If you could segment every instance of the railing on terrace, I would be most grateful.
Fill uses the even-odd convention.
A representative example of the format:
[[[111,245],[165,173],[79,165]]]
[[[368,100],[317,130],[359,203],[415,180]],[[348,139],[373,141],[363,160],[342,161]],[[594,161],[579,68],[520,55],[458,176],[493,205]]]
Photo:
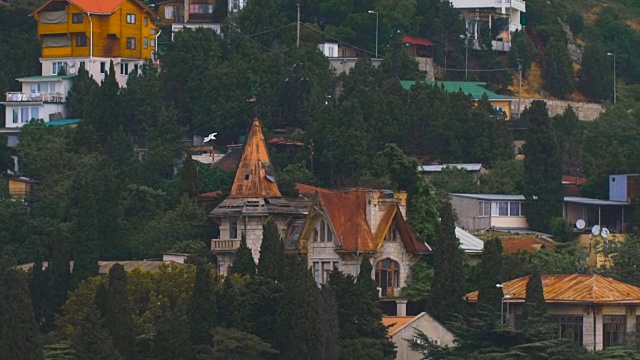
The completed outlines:
[[[239,239],[212,239],[211,242],[211,250],[215,252],[216,251],[234,251],[238,249],[240,245],[241,240]]]
[[[31,93],[11,92],[7,92],[6,95],[5,102],[50,102],[63,103],[65,100],[64,94],[60,93]]]

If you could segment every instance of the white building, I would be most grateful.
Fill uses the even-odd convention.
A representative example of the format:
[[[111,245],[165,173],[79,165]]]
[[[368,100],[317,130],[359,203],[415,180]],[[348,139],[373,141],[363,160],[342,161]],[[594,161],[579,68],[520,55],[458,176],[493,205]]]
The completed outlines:
[[[73,76],[35,76],[16,79],[23,85],[21,91],[13,92],[6,92],[4,100],[0,104],[5,105],[5,128],[19,128],[33,119],[44,119],[45,123],[51,120],[57,120],[64,119],[66,115],[65,103],[67,94],[72,85]]]
[[[99,85],[109,70],[111,60],[114,63],[115,77],[120,87],[126,87],[126,83],[128,79],[129,74],[144,64],[145,60],[119,57],[108,58],[106,57],[77,57],[73,58],[40,58],[42,68],[41,73],[44,76],[53,76],[57,75],[59,70],[64,68],[68,75],[76,75],[82,65]],[[156,39],[151,39],[151,45],[155,47]]]
[[[492,39],[492,44],[493,50],[500,51],[509,51],[511,46],[511,34],[517,30],[522,30],[522,13],[526,13],[526,2],[523,0],[450,0],[454,8],[459,9],[466,21],[467,32],[474,48],[479,50],[479,45],[478,41],[481,35],[482,31],[489,31],[496,26],[500,27],[499,35]]]

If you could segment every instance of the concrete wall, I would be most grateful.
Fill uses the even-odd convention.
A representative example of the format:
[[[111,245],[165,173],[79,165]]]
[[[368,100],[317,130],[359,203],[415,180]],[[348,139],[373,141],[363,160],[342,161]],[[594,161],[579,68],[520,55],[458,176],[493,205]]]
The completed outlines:
[[[335,70],[337,75],[344,73],[349,73],[350,70],[355,67],[355,63],[356,64],[358,60],[357,56],[352,58],[330,58],[328,59],[331,65]],[[372,66],[377,68],[382,63],[382,59],[375,59],[371,59]]]
[[[520,228],[524,229],[528,228],[528,223],[525,216],[491,216],[491,227],[512,228]]]
[[[603,105],[595,103],[577,102],[558,100],[524,98],[522,97],[520,107],[521,111],[529,107],[532,102],[536,100],[544,100],[547,104],[550,116],[561,115],[569,105],[571,106],[576,113],[579,119],[583,121],[594,121],[604,110]],[[518,114],[518,100],[516,99],[511,104],[511,114]]]
[[[479,217],[479,200],[475,199],[451,196],[450,198],[451,204],[458,217],[457,225],[466,230],[481,230],[489,228],[492,225],[490,217]]]
[[[392,340],[397,347],[396,360],[419,360],[424,358],[420,353],[412,351],[407,340],[412,340],[415,333],[415,329],[419,329],[428,336],[430,340],[438,340],[441,346],[446,346],[450,347],[454,346],[454,335],[436,320],[424,312],[423,314],[392,336]]]

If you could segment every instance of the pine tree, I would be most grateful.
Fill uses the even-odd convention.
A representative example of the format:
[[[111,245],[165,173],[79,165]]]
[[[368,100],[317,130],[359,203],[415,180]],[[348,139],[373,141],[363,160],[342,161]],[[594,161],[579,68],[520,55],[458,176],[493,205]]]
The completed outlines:
[[[198,256],[191,260],[196,267],[196,272],[193,295],[188,309],[189,329],[189,339],[198,352],[208,347],[212,346],[213,337],[212,332],[216,322],[216,306],[214,284],[211,274],[211,265],[203,258]]]
[[[284,278],[285,259],[284,250],[284,245],[277,227],[274,221],[270,219],[263,225],[263,237],[260,250],[260,256],[257,268],[258,275],[264,277],[277,281]]]
[[[43,350],[37,325],[35,321],[31,303],[29,297],[26,274],[19,270],[12,269],[4,271],[0,278],[0,353],[4,359],[43,359]]]
[[[452,320],[458,315],[462,315],[464,310],[464,302],[463,297],[465,293],[464,265],[464,261],[460,252],[458,239],[455,235],[455,215],[449,201],[442,201],[440,208],[440,222],[437,234],[438,242],[438,246],[434,247],[433,255],[435,260],[434,267],[434,281],[430,293],[429,308],[429,313],[442,322],[447,322]]]
[[[232,266],[231,265],[230,273],[233,274],[253,276],[256,272],[256,267],[251,250],[247,247],[246,240],[246,236],[244,232],[241,237],[241,242],[239,247],[235,255],[235,259]]]
[[[638,234],[637,229],[633,233],[629,234],[616,253],[613,257],[613,265],[610,269],[611,276],[620,281],[636,286],[640,286],[640,234]]]
[[[78,316],[80,320],[74,327],[74,330],[71,336],[72,347],[76,354],[78,359],[115,360],[119,360],[123,358],[114,347],[113,340],[108,331],[103,327],[99,311],[93,303],[90,303],[80,309],[81,313]]]
[[[527,132],[522,150],[525,157],[524,161],[525,175],[524,192],[527,208],[526,215],[530,228],[540,231],[550,232],[550,220],[561,215],[562,191],[562,156],[551,123],[545,101],[534,101],[522,114],[522,119],[527,123]]]
[[[105,306],[106,310],[104,322],[105,326],[112,338],[114,347],[123,358],[128,359],[134,359],[136,355],[134,330],[128,295],[127,282],[127,276],[123,266],[119,264],[115,264],[109,271],[108,292]]]
[[[603,100],[608,98],[612,95],[610,92],[612,80],[611,66],[608,59],[607,52],[601,44],[597,41],[589,41],[585,47],[582,59],[582,63],[578,88],[587,98],[595,100]]]
[[[502,298],[503,294],[502,289],[495,285],[502,283],[501,275],[503,271],[502,266],[502,243],[499,238],[495,237],[486,241],[484,245],[484,249],[481,257],[480,270],[478,285],[479,294],[478,295],[478,310],[489,315],[490,318],[496,318],[496,315],[500,313],[500,308],[502,304]]]

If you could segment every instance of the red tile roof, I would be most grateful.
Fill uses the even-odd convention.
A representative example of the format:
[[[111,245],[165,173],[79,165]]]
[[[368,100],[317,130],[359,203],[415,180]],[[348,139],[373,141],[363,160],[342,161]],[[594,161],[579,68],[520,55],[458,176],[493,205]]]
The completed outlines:
[[[509,254],[514,254],[523,251],[529,253],[533,253],[539,250],[544,249],[548,249],[553,248],[553,243],[550,241],[545,241],[536,236],[528,236],[524,237],[513,237],[501,238],[503,248],[503,252]]]
[[[269,144],[280,145],[290,145],[297,146],[301,147],[304,146],[304,143],[299,141],[293,140],[286,138],[281,137],[277,138],[270,139],[267,143]]]
[[[317,192],[330,192],[332,191],[326,189],[310,185],[299,183],[295,183],[295,187],[299,194],[304,195],[312,195],[316,193]]]
[[[563,174],[562,179],[563,184],[583,185],[587,182],[587,178],[582,177],[578,177],[572,176],[564,175]]]
[[[95,14],[111,14],[117,10],[126,0],[66,0],[70,3],[74,5],[83,11]],[[146,12],[155,17],[156,15],[145,5],[141,1],[135,0],[131,0],[136,4],[142,8]],[[57,0],[50,0],[31,13],[31,15],[39,12],[49,4]]]
[[[592,304],[640,304],[640,288],[612,279],[593,274],[556,274],[554,275],[542,275],[542,280],[545,299],[547,303],[569,303]],[[525,276],[504,283],[505,294],[509,291],[510,297],[509,302],[524,302],[526,295],[526,287],[529,277]],[[478,291],[466,294],[466,298],[471,302],[477,302]]]
[[[424,38],[405,35],[402,39],[403,43],[408,43],[414,45],[418,45],[425,46],[429,47],[434,45],[432,42]]]

